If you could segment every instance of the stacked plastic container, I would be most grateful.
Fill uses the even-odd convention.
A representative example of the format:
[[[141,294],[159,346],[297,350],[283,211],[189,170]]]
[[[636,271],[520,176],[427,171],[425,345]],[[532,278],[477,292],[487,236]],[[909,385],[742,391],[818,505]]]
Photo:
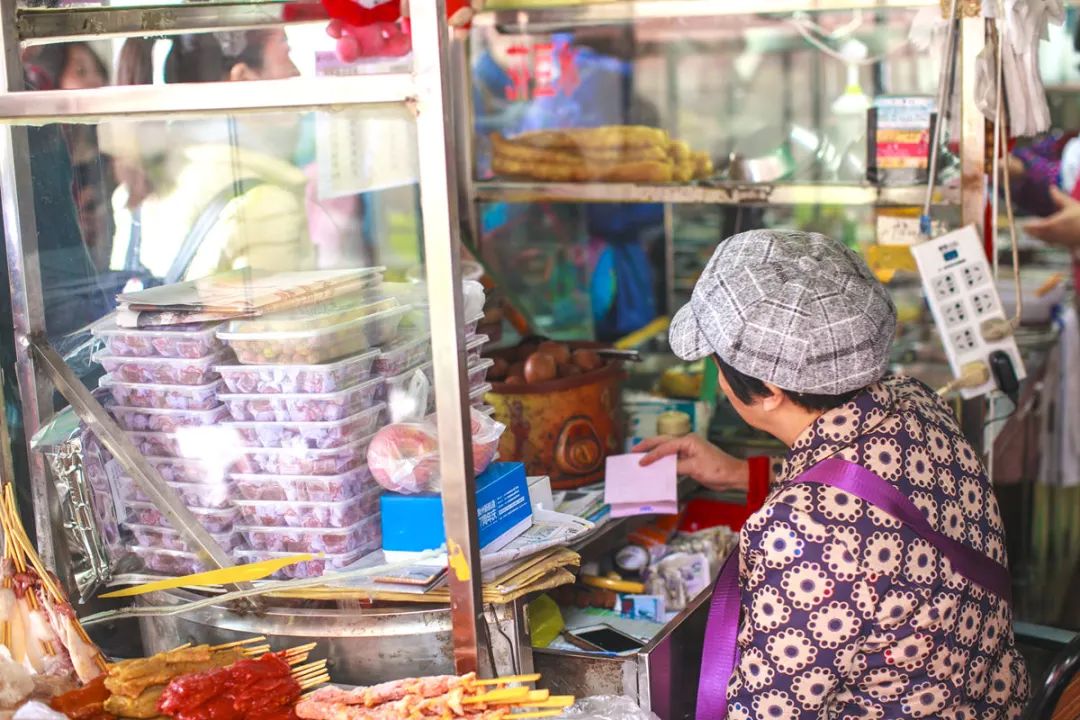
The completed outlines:
[[[181,458],[181,435],[189,429],[218,425],[228,418],[228,411],[218,398],[223,385],[214,367],[230,355],[217,337],[217,324],[198,324],[149,329],[127,329],[109,325],[94,330],[106,348],[95,357],[107,372],[99,386],[110,395],[109,412],[173,490],[177,492],[192,512],[225,548],[233,548],[239,541],[235,531],[236,510],[232,503],[228,480],[221,463]],[[133,481],[95,440],[86,443],[87,474],[95,493],[95,505],[109,506],[104,491],[111,493],[118,525],[127,528],[134,536],[133,552],[142,558],[148,570],[180,575],[203,569],[196,556]]]
[[[153,330],[97,329],[106,349],[95,357],[109,373],[100,383],[110,396],[109,411],[212,536],[238,562],[252,562],[302,553],[322,554],[317,560],[291,565],[278,573],[279,578],[313,577],[348,566],[380,545],[379,488],[367,468],[367,448],[374,433],[392,419],[387,407],[415,392],[417,369],[431,382],[433,367],[426,307],[406,302],[387,285],[376,284],[359,293],[293,310],[215,325],[186,325]],[[87,473],[105,511],[117,545],[124,527],[134,536],[133,550],[149,571],[180,576],[206,570],[165,518],[88,432]],[[480,408],[490,387],[485,378],[492,362],[480,356],[488,337],[475,332],[482,313],[466,323],[471,403]],[[428,387],[427,404],[420,414],[434,411],[435,395]]]
[[[393,298],[385,297],[377,286],[357,297],[320,303],[299,310],[232,322],[217,334],[235,353],[240,364],[217,367],[227,389],[220,397],[230,417],[229,424],[244,449],[229,479],[238,513],[237,530],[244,546],[233,553],[238,562],[253,562],[300,553],[323,553],[324,557],[284,568],[278,577],[310,577],[346,567],[380,546],[379,489],[367,469],[366,455],[371,436],[385,423],[384,381],[373,372],[382,347],[397,342],[402,321],[411,308]]]

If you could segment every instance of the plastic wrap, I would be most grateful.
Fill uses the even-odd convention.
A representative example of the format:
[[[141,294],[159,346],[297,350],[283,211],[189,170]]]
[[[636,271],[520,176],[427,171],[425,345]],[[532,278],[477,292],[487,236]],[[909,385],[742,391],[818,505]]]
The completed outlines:
[[[642,709],[632,699],[622,696],[594,696],[578,699],[574,705],[563,713],[562,717],[578,720],[659,720],[658,716],[651,712]]]
[[[105,375],[99,381],[99,387],[107,389],[119,406],[138,408],[182,410],[210,410],[218,405],[218,393],[225,388],[219,379],[203,385],[188,386],[180,385],[165,385],[121,382],[113,379],[111,375]]]
[[[251,501],[338,502],[358,497],[368,491],[378,488],[367,466],[364,465],[339,475],[305,476],[246,474],[236,474],[231,477],[236,499]]]
[[[370,435],[375,431],[381,420],[385,405],[379,404],[373,407],[337,421],[300,423],[296,422],[235,422],[228,424],[237,431],[242,444],[252,447],[303,447],[324,449],[344,446],[354,439]]]
[[[198,323],[150,329],[124,329],[111,325],[92,330],[94,335],[103,339],[109,355],[127,357],[153,357],[197,359],[213,355],[222,349],[223,345],[216,335],[219,323],[203,324]]]
[[[273,332],[219,332],[218,336],[235,351],[238,361],[243,364],[320,364],[365,351],[387,343],[396,336],[401,319],[408,310],[408,306],[394,308],[346,322],[314,329]]]
[[[319,422],[339,420],[371,407],[382,390],[383,382],[382,378],[375,378],[346,389],[332,393],[316,394],[223,394],[219,396],[235,421],[281,422]]]
[[[397,423],[386,426],[375,435],[368,449],[368,465],[375,480],[388,490],[406,495],[438,490],[439,463],[437,431],[434,419],[430,417],[420,423]],[[473,449],[474,470],[478,474],[486,470],[495,457],[504,425],[471,408],[471,426]]]
[[[381,517],[376,515],[364,519],[348,527],[342,528],[303,528],[257,527],[238,526],[237,530],[247,545],[253,550],[270,552],[294,552],[340,554],[374,550],[381,545]]]
[[[216,367],[230,393],[242,394],[261,393],[265,394],[330,393],[345,389],[371,377],[373,364],[379,356],[379,351],[373,350],[329,364],[299,365],[226,365]]]
[[[95,355],[94,360],[102,365],[107,372],[119,382],[164,385],[206,385],[220,377],[213,367],[227,363],[230,356],[227,350],[218,354],[196,359],[181,359],[157,357],[125,357],[102,354]]]

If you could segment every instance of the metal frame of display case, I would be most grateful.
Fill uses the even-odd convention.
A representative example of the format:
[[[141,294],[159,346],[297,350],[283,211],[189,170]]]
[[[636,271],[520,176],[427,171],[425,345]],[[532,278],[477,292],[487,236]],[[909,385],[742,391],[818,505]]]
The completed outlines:
[[[54,390],[58,390],[104,445],[211,565],[226,566],[231,562],[97,402],[86,391],[47,342],[26,125],[90,122],[109,116],[148,117],[310,110],[336,111],[365,105],[406,104],[413,110],[417,127],[423,238],[433,354],[441,359],[434,371],[444,512],[448,548],[466,562],[454,564],[449,580],[454,663],[458,672],[477,670],[482,607],[465,356],[458,191],[447,67],[450,37],[443,0],[413,3],[414,62],[412,73],[189,85],[112,87],[81,91],[25,91],[20,47],[50,41],[239,29],[282,23],[281,4],[204,4],[153,8],[32,10],[19,8],[16,0],[0,0],[0,60],[4,86],[0,96],[0,184],[20,390],[27,440],[50,418]],[[40,454],[28,450],[38,550],[45,561],[63,573],[70,560],[56,534],[60,529],[58,501]]]

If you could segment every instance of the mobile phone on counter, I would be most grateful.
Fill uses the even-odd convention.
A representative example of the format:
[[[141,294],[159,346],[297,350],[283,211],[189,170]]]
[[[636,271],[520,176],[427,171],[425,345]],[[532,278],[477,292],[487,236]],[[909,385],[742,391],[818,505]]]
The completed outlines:
[[[644,647],[644,642],[607,624],[599,624],[591,626],[564,631],[564,635],[568,642],[581,649],[592,652],[601,652],[620,655],[632,654]]]

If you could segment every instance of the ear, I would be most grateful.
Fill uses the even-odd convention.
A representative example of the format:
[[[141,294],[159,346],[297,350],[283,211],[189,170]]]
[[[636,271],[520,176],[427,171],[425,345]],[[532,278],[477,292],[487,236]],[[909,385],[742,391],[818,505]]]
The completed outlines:
[[[765,382],[765,385],[770,394],[760,400],[763,410],[767,412],[775,411],[781,407],[787,399],[784,393],[776,386]]]
[[[229,81],[237,82],[238,81],[251,81],[260,79],[259,74],[255,72],[252,68],[245,63],[238,63],[233,65],[229,72]]]

